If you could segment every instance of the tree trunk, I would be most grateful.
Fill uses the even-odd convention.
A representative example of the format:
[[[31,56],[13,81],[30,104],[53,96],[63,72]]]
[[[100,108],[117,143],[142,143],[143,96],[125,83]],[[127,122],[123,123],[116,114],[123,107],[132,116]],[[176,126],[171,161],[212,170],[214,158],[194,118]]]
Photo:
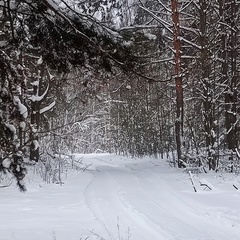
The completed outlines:
[[[39,153],[39,146],[38,142],[39,140],[38,134],[40,126],[40,107],[42,100],[40,101],[36,100],[32,100],[31,105],[31,128],[32,126],[30,137],[31,142],[30,151],[30,160],[36,161],[36,163],[39,159],[40,154]],[[37,73],[34,79],[33,80],[34,82],[38,81],[38,84],[33,84],[33,96],[39,97],[42,93],[42,89],[44,74],[45,65],[44,64],[40,64],[40,65],[37,69]]]
[[[31,127],[32,127],[30,135],[31,144],[30,147],[30,160],[35,161],[37,162],[39,159],[39,148],[36,148],[36,144],[38,143],[38,133],[37,133],[39,129],[39,102],[35,101],[36,102],[32,101],[31,104]],[[38,86],[34,86],[33,89],[33,94],[37,96],[38,92]]]
[[[176,0],[172,0],[171,2],[172,10],[173,32],[173,43],[175,51],[175,76],[176,98],[176,110],[175,131],[176,139],[177,151],[178,163],[178,167],[183,167],[182,160],[182,149],[181,134],[183,134],[183,89],[182,85],[181,66],[181,52],[180,31],[180,25],[179,18],[178,5],[178,1]]]
[[[208,4],[206,0],[199,0],[199,28],[200,32],[199,43],[201,47],[201,79],[203,90],[203,114],[204,120],[205,136],[207,155],[208,160],[209,170],[215,170],[216,166],[216,159],[215,149],[216,134],[215,114],[214,93],[214,88],[215,82],[211,75],[211,65],[212,65],[209,52],[209,44],[207,36],[208,35],[207,26],[207,14]]]
[[[227,82],[227,88],[225,92],[225,120],[226,132],[227,132],[226,136],[227,146],[229,150],[235,151],[237,144],[237,133],[236,129],[237,113],[236,109],[237,95],[237,80],[238,76],[237,69],[237,32],[238,34],[236,22],[237,16],[237,10],[238,12],[236,1],[227,1],[229,6],[225,13],[226,19],[226,24],[230,25],[231,27],[228,46],[230,47],[229,51],[229,55],[230,61],[228,65],[230,68],[227,74],[228,77]]]

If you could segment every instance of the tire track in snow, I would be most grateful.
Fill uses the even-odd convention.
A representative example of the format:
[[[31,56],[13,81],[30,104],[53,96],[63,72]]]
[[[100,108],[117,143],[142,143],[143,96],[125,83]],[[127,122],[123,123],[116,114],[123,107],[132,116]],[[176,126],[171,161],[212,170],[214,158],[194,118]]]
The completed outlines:
[[[212,222],[211,218],[207,216],[202,206],[198,209],[199,206],[192,200],[188,203],[188,198],[171,187],[164,178],[166,171],[161,173],[161,168],[153,170],[153,168],[143,169],[139,168],[135,171],[134,167],[110,166],[102,166],[96,168],[93,180],[86,189],[85,198],[86,203],[89,207],[99,222],[107,233],[108,239],[118,239],[117,232],[117,218],[119,218],[123,227],[120,229],[126,229],[130,227],[132,235],[131,240],[211,240],[228,239],[228,233],[232,229],[223,227],[220,223]],[[240,239],[236,231],[236,237],[230,240]],[[141,229],[140,233],[137,232]]]
[[[143,189],[143,193],[145,193],[144,200],[148,203],[149,207],[144,206],[144,201],[137,201],[130,192],[126,192],[123,197],[125,202],[136,211],[138,212],[156,226],[170,232],[175,239],[192,240],[197,239],[210,240],[215,239],[217,240],[221,238],[225,239],[227,238],[229,229],[224,229],[227,231],[221,232],[220,226],[213,223],[212,220],[205,217],[203,212],[197,210],[197,206],[194,207],[189,204],[186,199],[177,193],[172,188],[164,179],[160,177],[161,173],[157,174],[151,172],[139,171],[134,171],[133,168],[131,174],[133,174]],[[123,184],[122,179],[116,178],[116,175],[112,175],[118,186],[121,185],[121,188],[128,191],[129,187]],[[122,189],[120,192],[124,192]]]
[[[87,186],[84,193],[84,197],[85,203],[88,208],[93,214],[98,223],[100,224],[107,234],[110,240],[113,240],[112,236],[103,220],[103,218],[98,206],[97,199],[94,189],[94,182],[97,177],[95,175],[98,173],[94,173],[93,176],[94,176],[93,179]],[[104,240],[106,240],[99,235],[99,234],[94,232],[94,227],[96,226],[93,226],[93,230],[91,232],[97,236],[99,237],[96,239]]]
[[[174,228],[169,225],[169,223],[174,218],[167,216],[166,212],[162,206],[160,209],[162,210],[159,218],[155,219],[149,213],[148,209],[154,209],[159,208],[159,206],[156,201],[152,200],[147,193],[146,189],[143,185],[140,178],[133,172],[135,172],[132,167],[131,170],[128,174],[132,176],[139,185],[137,189],[135,184],[131,192],[135,193],[135,194],[127,192],[129,190],[129,186],[122,186],[122,180],[117,180],[115,174],[111,176],[115,182],[118,189],[118,193],[123,205],[138,217],[142,221],[143,225],[148,226],[150,231],[155,231],[159,235],[164,232],[164,234],[167,240],[176,239],[180,239],[178,234],[173,231]],[[138,199],[142,199],[140,202],[134,203],[134,199]],[[141,195],[136,198],[136,194]],[[164,216],[163,221],[159,221]],[[145,206],[145,209],[142,209],[142,206]],[[170,218],[166,221],[166,217]],[[172,225],[176,225],[175,221]],[[132,183],[135,181],[131,181],[131,185]],[[132,195],[132,200],[131,196],[128,195]]]
[[[94,180],[87,188],[85,194],[85,199],[86,203],[89,207],[99,222],[103,227],[108,234],[109,239],[118,239],[117,232],[117,224],[125,231],[130,228],[132,239],[150,240],[173,240],[170,234],[164,231],[157,225],[152,222],[145,214],[140,212],[124,198],[124,194],[110,172],[113,172],[113,174],[118,174],[123,175],[127,171],[124,169],[120,170],[115,168],[109,167],[98,167],[97,172],[94,176]],[[145,237],[137,233],[141,229],[145,229]],[[106,226],[105,222],[112,222],[111,226]],[[120,224],[115,220],[120,219]],[[126,175],[129,175],[128,170]],[[109,221],[109,216],[112,219]],[[106,192],[105,190],[101,188],[105,188]],[[141,191],[141,196],[143,193]]]
[[[154,192],[161,191],[161,192],[161,194],[166,195],[162,198],[163,199],[159,198],[160,204],[155,200],[152,201],[156,208],[154,208],[166,213],[165,217],[169,217],[175,224],[173,225],[178,226],[178,232],[180,228],[185,230],[180,234],[178,239],[201,239],[205,240],[212,239],[216,240],[223,239],[228,239],[228,233],[232,232],[233,229],[228,227],[224,225],[220,222],[214,222],[212,218],[207,217],[206,212],[205,206],[199,204],[184,196],[176,191],[177,189],[173,189],[164,178],[165,174],[161,175],[161,171],[157,174],[158,173],[149,172],[147,169],[147,175],[153,175],[148,180],[144,177],[144,182],[142,176],[137,176],[141,182],[146,191],[149,189],[149,185],[146,184],[147,181],[151,182],[154,189],[154,184],[155,182],[159,183],[155,186],[159,186],[168,191],[162,191],[161,188],[157,187],[155,189],[149,196],[154,196]],[[167,208],[161,206],[165,203],[162,200],[167,200],[168,198],[167,205],[166,203]],[[239,239],[239,233],[236,232],[236,237],[230,240],[235,240]],[[172,228],[172,231],[176,231],[176,229]],[[197,237],[195,236],[201,236],[201,238]]]
[[[120,186],[120,185],[108,171],[108,173],[111,179],[115,182],[117,189],[117,193],[121,203],[123,207],[127,209],[128,212],[137,223],[148,231],[155,234],[158,237],[155,239],[159,239],[160,236],[164,236],[164,240],[165,239],[171,240],[176,238],[172,236],[167,232],[163,230],[167,229],[167,226],[163,224],[157,224],[149,218],[149,216],[142,211],[139,210],[132,202],[127,199],[125,190],[123,190]],[[137,191],[137,193],[141,195],[141,198],[145,196],[144,190],[143,189],[139,183],[138,179],[136,176],[132,175],[137,180],[137,184],[139,188]],[[135,181],[131,181],[132,184]],[[134,186],[136,192],[136,187],[135,185],[135,187]]]

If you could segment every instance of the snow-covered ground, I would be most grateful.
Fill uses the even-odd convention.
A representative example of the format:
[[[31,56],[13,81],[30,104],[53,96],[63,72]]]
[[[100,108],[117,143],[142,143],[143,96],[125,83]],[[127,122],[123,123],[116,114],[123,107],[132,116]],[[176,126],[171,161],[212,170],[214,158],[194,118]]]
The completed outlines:
[[[170,168],[166,161],[152,158],[134,159],[107,154],[91,154],[89,155],[77,155],[85,164],[93,163],[86,171],[69,171],[62,176],[64,184],[43,184],[36,175],[29,175],[26,181],[28,192],[20,193],[13,184],[7,188],[1,188],[0,207],[0,240],[97,240],[220,240],[240,240],[240,192],[232,186],[240,187],[240,177],[232,174],[192,174],[198,193],[194,192],[188,174],[178,170]],[[199,181],[208,184],[212,190],[200,186]]]

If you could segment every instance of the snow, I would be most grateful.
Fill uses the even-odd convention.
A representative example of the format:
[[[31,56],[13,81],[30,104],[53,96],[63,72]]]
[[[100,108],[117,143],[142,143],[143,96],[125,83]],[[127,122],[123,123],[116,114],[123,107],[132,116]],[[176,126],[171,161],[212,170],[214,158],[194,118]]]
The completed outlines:
[[[39,86],[39,80],[37,80],[33,82],[30,84],[33,86]]]
[[[38,59],[37,64],[37,65],[41,65],[43,62],[42,56]]]
[[[144,32],[144,35],[150,40],[156,40],[157,38],[157,36],[153,34],[146,32]]]
[[[23,132],[26,128],[26,123],[23,121],[22,120],[19,124],[19,126]]]
[[[214,173],[202,174],[191,173],[198,192],[194,193],[188,173],[170,167],[166,160],[150,158],[137,159],[109,154],[77,154],[75,160],[80,159],[84,163],[90,165],[85,171],[77,171],[69,170],[61,174],[64,184],[47,184],[41,181],[39,177],[33,174],[29,174],[26,183],[28,190],[25,194],[19,192],[13,184],[9,187],[1,189],[0,209],[1,217],[0,231],[2,240],[54,240],[77,240],[81,239],[96,240],[208,240],[238,240],[240,235],[240,207],[239,203],[240,193],[232,185],[233,183],[240,187],[239,175]],[[211,184],[212,190],[206,189],[198,183],[202,181],[206,184]]]
[[[34,147],[34,151],[38,149],[39,147],[39,142],[37,140],[33,140],[32,143]]]
[[[15,102],[18,106],[19,113],[21,114],[23,118],[27,118],[28,116],[28,112],[27,107],[23,104],[21,102],[20,98],[18,96],[14,96],[14,100]]]
[[[39,102],[43,100],[43,99],[47,94],[49,89],[49,85],[48,85],[45,91],[41,96],[35,95],[30,96],[29,99],[30,100],[33,102]],[[36,84],[35,86],[37,86]]]
[[[8,42],[3,40],[1,40],[0,43],[0,48],[6,47],[8,44]],[[1,35],[1,34],[0,33],[0,35]]]
[[[11,164],[11,160],[8,158],[4,159],[2,162],[2,166],[5,168],[9,168]]]
[[[55,106],[56,102],[54,100],[52,103],[45,107],[41,109],[40,109],[39,113],[42,114],[50,110]]]
[[[6,126],[12,133],[14,136],[15,137],[17,136],[15,136],[17,131],[16,130],[15,126],[12,124],[8,124],[7,122]]]
[[[23,117],[24,118],[26,119],[28,115],[27,107],[25,105],[21,103],[19,103],[18,108],[19,106],[19,111],[20,113]]]

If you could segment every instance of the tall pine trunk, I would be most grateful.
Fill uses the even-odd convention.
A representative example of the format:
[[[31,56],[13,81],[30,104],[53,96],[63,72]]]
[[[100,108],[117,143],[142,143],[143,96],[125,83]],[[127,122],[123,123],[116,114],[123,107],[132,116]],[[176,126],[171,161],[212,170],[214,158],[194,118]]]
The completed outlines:
[[[172,10],[173,32],[173,42],[175,53],[175,76],[176,98],[176,112],[175,129],[176,141],[177,151],[178,163],[178,167],[182,167],[182,145],[181,136],[183,132],[183,89],[182,85],[181,64],[181,52],[180,31],[180,25],[178,7],[178,0],[172,0],[171,3]]]
[[[200,54],[201,58],[201,74],[200,79],[202,86],[203,92],[203,112],[204,126],[205,136],[207,155],[209,170],[216,170],[216,162],[217,162],[215,150],[216,134],[215,114],[214,85],[214,80],[211,75],[212,68],[211,70],[212,65],[210,57],[209,48],[208,34],[207,27],[207,17],[208,12],[207,11],[209,2],[205,0],[199,0],[199,29],[200,31],[199,44],[201,47]]]
[[[229,66],[230,68],[227,74],[228,77],[227,82],[227,88],[225,92],[225,120],[226,132],[227,132],[226,136],[227,146],[229,150],[235,151],[237,144],[237,133],[236,129],[237,113],[236,109],[237,97],[237,80],[238,76],[237,69],[237,37],[238,29],[236,24],[237,14],[238,9],[237,8],[237,4],[235,0],[225,2],[225,4],[228,4],[226,8],[225,18],[226,24],[230,25],[231,27],[228,44],[229,48]]]

